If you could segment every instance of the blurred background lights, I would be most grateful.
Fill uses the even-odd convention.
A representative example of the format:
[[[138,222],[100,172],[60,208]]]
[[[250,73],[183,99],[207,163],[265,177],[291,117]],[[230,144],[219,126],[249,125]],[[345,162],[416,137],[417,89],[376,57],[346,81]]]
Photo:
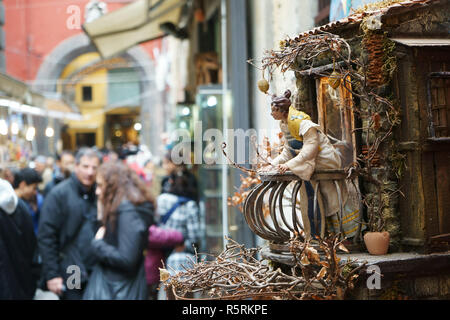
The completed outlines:
[[[208,96],[207,103],[208,107],[213,107],[217,105],[217,97],[215,96],[210,96],[209,98]]]
[[[28,128],[26,134],[26,140],[28,141],[32,141],[34,139],[35,135],[35,128],[31,126],[31,127]]]
[[[188,116],[190,114],[190,110],[189,107],[184,107],[182,110],[182,115],[184,116]]]
[[[54,135],[54,129],[51,127],[47,127],[45,133],[47,137],[53,137]]]
[[[5,120],[4,119],[0,119],[0,135],[7,135],[8,133],[8,126]]]
[[[14,121],[11,125],[11,134],[16,135],[19,133],[19,125],[15,122]]]
[[[140,131],[142,128],[142,127],[141,123],[135,123],[134,128],[136,131]]]

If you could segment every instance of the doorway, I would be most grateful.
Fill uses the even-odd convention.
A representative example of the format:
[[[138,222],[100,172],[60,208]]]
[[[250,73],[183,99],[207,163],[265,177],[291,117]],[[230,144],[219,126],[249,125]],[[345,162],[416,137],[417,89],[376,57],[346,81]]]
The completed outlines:
[[[443,244],[447,249],[450,241],[450,125],[450,48],[435,49],[431,48],[425,48],[417,51],[417,73],[420,78],[418,84],[420,113],[422,122],[421,129],[423,140],[421,149],[423,185],[424,189],[425,209],[426,233],[429,245],[436,248]]]

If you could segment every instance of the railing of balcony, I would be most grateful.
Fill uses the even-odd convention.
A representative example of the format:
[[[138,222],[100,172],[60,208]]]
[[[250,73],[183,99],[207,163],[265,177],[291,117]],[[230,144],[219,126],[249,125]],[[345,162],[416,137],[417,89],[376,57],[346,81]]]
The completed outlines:
[[[283,174],[264,173],[260,175],[261,183],[253,188],[247,197],[244,206],[244,215],[247,223],[252,231],[257,235],[262,238],[270,241],[270,248],[276,251],[288,250],[282,245],[287,243],[294,234],[305,235],[305,230],[299,206],[299,202],[309,200],[299,198],[300,189],[304,181],[291,172]],[[336,188],[339,200],[340,211],[338,213],[341,234],[344,234],[343,229],[343,212],[342,191],[339,182],[348,178],[344,170],[322,170],[315,172],[311,178],[311,182],[314,182],[314,201],[307,204],[306,206],[313,205],[314,216],[312,225],[316,226],[315,234],[320,234],[322,238],[325,233],[325,218],[323,210],[318,210],[318,193],[321,182],[327,180],[331,180]],[[359,236],[355,236],[353,240],[355,245],[359,240]],[[320,230],[318,230],[319,220],[322,221]],[[361,234],[359,229],[357,235]]]

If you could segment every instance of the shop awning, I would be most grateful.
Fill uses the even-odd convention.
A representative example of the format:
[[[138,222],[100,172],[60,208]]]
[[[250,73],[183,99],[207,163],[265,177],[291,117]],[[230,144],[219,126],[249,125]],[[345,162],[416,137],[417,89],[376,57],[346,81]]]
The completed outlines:
[[[8,75],[0,72],[0,92],[4,95],[10,97],[15,100],[21,101],[28,104],[32,104],[42,108],[45,99],[42,95],[32,91],[27,84]]]
[[[46,112],[49,117],[68,120],[83,120],[83,116],[81,114],[75,113],[72,111],[71,107],[62,101],[60,100],[47,98],[45,101],[45,106]]]
[[[52,118],[78,120],[82,119],[81,114],[75,113],[63,102],[57,99],[50,99],[39,93],[32,91],[30,87],[25,83],[6,74],[0,72],[0,106],[5,107],[14,112]]]
[[[164,36],[165,34],[160,26],[170,24],[177,26],[180,20],[183,5],[186,3],[186,0],[138,0],[130,4],[83,25],[83,29],[96,47],[98,51],[103,58],[108,58],[120,53],[137,44]]]
[[[83,115],[75,113],[71,111],[70,107],[59,101],[52,101],[46,100],[44,104],[46,106],[43,108],[32,105],[27,104],[23,104],[8,97],[4,97],[0,96],[0,106],[8,108],[13,112],[51,118],[57,119],[68,120],[83,120]]]

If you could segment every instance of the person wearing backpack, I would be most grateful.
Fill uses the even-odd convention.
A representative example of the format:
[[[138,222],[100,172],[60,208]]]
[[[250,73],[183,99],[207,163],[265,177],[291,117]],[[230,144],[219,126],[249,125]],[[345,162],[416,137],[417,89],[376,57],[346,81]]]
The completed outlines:
[[[165,266],[170,272],[170,268],[176,270],[180,270],[179,266],[188,264],[189,260],[195,252],[196,248],[198,248],[201,237],[201,231],[199,217],[199,209],[195,199],[189,197],[189,195],[196,194],[196,190],[191,190],[196,187],[190,183],[190,177],[184,169],[171,176],[170,188],[168,193],[164,193],[159,196],[157,200],[157,215],[160,220],[160,226],[165,229],[180,231],[184,238],[184,242],[176,246],[166,260],[174,262]]]
[[[157,224],[150,226],[149,231],[148,248],[145,262],[149,295],[149,300],[156,300],[158,295],[159,277],[159,269],[163,267],[163,260],[166,267],[172,271],[180,269],[180,265],[187,265],[189,261],[188,259],[193,257],[194,247],[198,247],[201,235],[200,230],[198,207],[197,203],[191,196],[197,194],[196,184],[192,184],[191,176],[185,173],[186,171],[179,168],[174,170],[169,176],[168,185],[168,189],[157,198],[157,215],[156,213]]]

